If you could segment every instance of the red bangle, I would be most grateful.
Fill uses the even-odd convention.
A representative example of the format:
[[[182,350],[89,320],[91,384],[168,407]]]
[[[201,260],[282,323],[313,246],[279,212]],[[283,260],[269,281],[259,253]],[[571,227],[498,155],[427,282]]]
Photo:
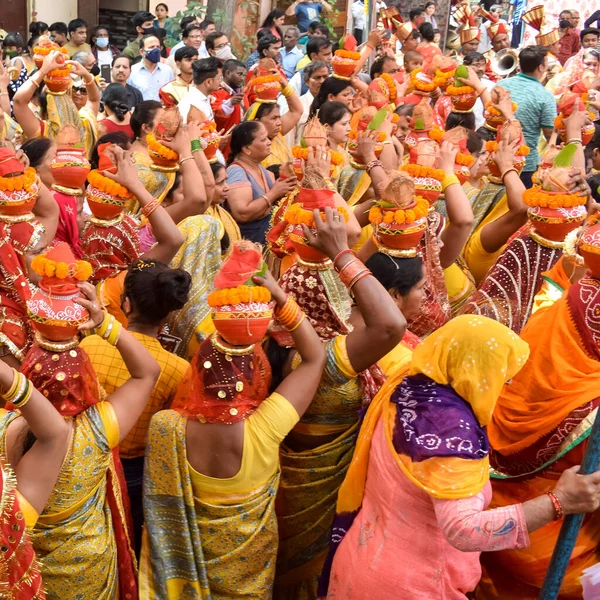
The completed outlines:
[[[555,513],[555,520],[559,520],[563,518],[564,514],[564,510],[560,502],[556,496],[552,491],[545,492],[549,497],[553,505]]]
[[[356,259],[357,257],[357,253],[353,250],[348,248],[348,249],[343,250],[336,255],[333,261],[333,264],[336,271],[338,271],[337,264],[337,262],[343,255],[348,254],[352,254]]]
[[[362,279],[371,275],[372,275],[371,271],[367,268],[366,268],[358,274],[350,283],[348,287],[350,290]]]

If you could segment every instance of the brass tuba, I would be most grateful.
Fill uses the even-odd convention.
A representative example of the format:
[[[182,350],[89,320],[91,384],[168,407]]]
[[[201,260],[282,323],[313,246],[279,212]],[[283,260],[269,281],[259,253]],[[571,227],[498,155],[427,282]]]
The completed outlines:
[[[510,48],[505,48],[496,53],[491,62],[491,70],[497,75],[501,77],[506,77],[512,74],[518,67],[518,54],[517,50]]]

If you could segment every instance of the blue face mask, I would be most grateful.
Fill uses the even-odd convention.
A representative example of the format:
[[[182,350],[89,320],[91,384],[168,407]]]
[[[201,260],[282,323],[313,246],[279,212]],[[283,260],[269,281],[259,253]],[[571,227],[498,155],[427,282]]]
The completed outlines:
[[[98,37],[100,38],[96,38],[96,46],[100,48],[105,48],[108,46],[109,42],[109,38],[104,38]]]
[[[161,53],[160,48],[155,48],[145,53],[145,58],[150,62],[155,64],[159,62],[161,57]]]

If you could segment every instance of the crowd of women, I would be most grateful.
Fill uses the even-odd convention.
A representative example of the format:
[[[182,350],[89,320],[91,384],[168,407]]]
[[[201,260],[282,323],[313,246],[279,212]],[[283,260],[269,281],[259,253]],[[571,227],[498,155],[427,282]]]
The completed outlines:
[[[564,515],[586,513],[560,594],[562,600],[582,598],[581,572],[600,561],[600,473],[578,474],[600,399],[600,237],[595,170],[600,168],[600,130],[593,90],[599,88],[598,67],[585,52],[549,85],[558,106],[553,130],[541,138],[531,187],[519,176],[533,147],[526,143],[510,86],[486,87],[474,69],[429,50],[415,59],[407,49],[403,66],[379,57],[370,84],[358,75],[382,34],[374,32],[360,51],[351,35],[344,38],[330,63],[315,61],[303,71],[312,102],[302,102],[273,59],[263,56],[247,78],[245,120],[222,136],[209,116],[193,105],[183,122],[177,108],[143,100],[130,113],[107,97],[104,117],[126,123],[132,132],[98,129],[99,94],[92,77],[52,45],[36,48],[36,69],[13,80],[0,73],[2,129],[0,153],[0,455],[0,597],[19,599],[171,599],[464,598],[518,600],[538,598]],[[525,48],[521,60],[540,55],[539,82],[547,69],[545,50]],[[221,71],[209,61],[201,79],[220,81]],[[475,132],[477,103],[485,124]]]

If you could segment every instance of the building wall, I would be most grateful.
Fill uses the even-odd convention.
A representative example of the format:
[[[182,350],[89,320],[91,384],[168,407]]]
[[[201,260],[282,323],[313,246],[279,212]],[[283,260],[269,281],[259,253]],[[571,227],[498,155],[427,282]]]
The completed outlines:
[[[67,23],[78,16],[78,4],[77,0],[28,0],[28,15],[31,15],[33,11],[37,12],[37,20],[45,22],[50,25],[54,22],[61,21]]]

